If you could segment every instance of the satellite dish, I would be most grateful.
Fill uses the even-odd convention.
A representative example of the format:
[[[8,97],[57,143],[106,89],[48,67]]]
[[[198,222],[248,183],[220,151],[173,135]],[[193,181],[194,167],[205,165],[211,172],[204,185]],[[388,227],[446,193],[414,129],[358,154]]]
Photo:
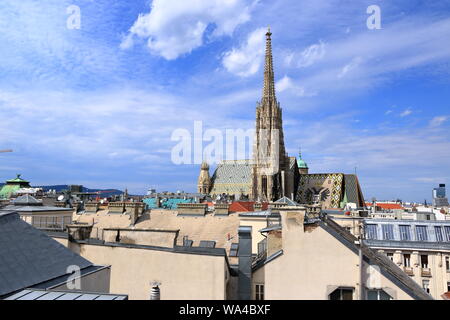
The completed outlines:
[[[60,201],[62,201],[64,199],[64,195],[59,195],[61,196],[58,196],[57,200]]]

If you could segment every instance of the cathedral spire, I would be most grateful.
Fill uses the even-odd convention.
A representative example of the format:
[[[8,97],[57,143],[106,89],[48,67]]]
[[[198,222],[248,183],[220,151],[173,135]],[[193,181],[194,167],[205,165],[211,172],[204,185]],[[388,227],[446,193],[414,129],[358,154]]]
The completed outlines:
[[[264,75],[263,100],[268,99],[270,100],[273,99],[275,100],[275,87],[274,80],[273,61],[272,54],[271,37],[272,33],[270,32],[270,28],[269,26],[266,36],[266,45],[265,60]]]

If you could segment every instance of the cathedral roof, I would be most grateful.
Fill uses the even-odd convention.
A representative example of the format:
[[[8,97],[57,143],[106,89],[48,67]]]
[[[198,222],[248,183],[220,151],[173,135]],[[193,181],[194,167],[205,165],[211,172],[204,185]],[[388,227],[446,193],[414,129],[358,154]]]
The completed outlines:
[[[250,160],[227,160],[221,162],[217,167],[213,175],[212,180],[213,187],[210,193],[213,194],[220,194],[224,193],[231,194],[250,194],[252,185],[252,165]]]

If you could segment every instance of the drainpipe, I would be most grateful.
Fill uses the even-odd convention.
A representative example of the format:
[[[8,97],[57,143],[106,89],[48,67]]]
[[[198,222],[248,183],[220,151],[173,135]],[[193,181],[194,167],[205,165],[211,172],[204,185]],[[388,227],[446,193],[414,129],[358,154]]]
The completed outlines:
[[[252,227],[250,226],[240,226],[238,230],[239,239],[238,260],[238,300],[251,300],[252,286],[251,280],[252,272],[252,235],[251,237]]]
[[[360,226],[359,243],[359,300],[365,300],[364,285],[363,265],[363,255],[362,251],[363,239],[363,233],[364,231],[362,223]]]
[[[362,246],[361,239],[358,241],[360,242],[359,249],[359,273],[360,277],[359,282],[359,300],[364,300],[364,296],[363,273],[363,265],[362,267],[363,262],[363,258],[361,246],[361,244]]]

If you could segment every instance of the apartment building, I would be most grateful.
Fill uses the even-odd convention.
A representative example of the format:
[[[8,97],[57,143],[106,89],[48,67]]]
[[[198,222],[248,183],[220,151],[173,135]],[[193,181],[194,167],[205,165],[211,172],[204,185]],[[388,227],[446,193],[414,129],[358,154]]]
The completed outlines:
[[[364,224],[365,244],[390,258],[393,262],[420,285],[430,294],[436,299],[443,299],[450,291],[450,221],[424,221],[379,219],[365,219]]]

